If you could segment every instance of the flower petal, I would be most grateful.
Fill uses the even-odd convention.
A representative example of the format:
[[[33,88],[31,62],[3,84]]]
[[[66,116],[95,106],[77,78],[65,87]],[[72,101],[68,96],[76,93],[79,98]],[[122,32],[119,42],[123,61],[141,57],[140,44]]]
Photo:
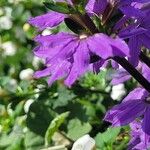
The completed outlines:
[[[35,40],[37,42],[41,44],[34,49],[34,54],[39,57],[44,58],[49,58],[49,59],[54,57],[60,50],[65,49],[63,48],[67,46],[65,45],[67,45],[77,37],[75,37],[70,35],[70,34],[63,33],[59,33],[55,35],[41,36],[36,37]]]
[[[129,41],[128,46],[129,44],[130,51],[130,55],[132,55],[128,58],[130,63],[134,66],[136,67],[138,65],[140,52],[141,52],[141,42],[139,40],[138,36],[134,36],[130,38]]]
[[[87,43],[85,41],[81,41],[79,45],[76,49],[76,51],[74,55],[74,60],[73,65],[69,74],[69,75],[65,81],[65,84],[69,86],[71,86],[78,77],[84,73],[87,69],[89,65],[90,61],[89,48],[88,50]]]
[[[86,6],[86,10],[90,13],[94,13],[93,12],[97,14],[102,14],[106,8],[107,4],[108,4],[107,0],[89,0]]]
[[[145,89],[141,88],[137,88],[135,89],[128,94],[123,100],[124,101],[130,101],[132,99],[138,100],[139,99],[145,99],[145,98],[148,94],[148,93]]]
[[[60,24],[64,19],[65,17],[66,19],[66,15],[60,13],[54,12],[47,12],[49,13],[39,16],[38,16],[34,18],[30,18],[28,21],[30,24],[40,29],[41,30],[42,30],[48,27],[54,27]]]
[[[148,135],[150,135],[150,123],[149,125],[150,121],[150,107],[147,107],[145,113],[144,114],[144,118],[142,124],[142,128],[144,132]],[[148,105],[149,105],[149,104],[148,103]]]
[[[112,49],[112,48],[108,42],[108,37],[106,35],[102,34],[96,34],[94,35],[90,37],[89,36],[88,43],[88,44],[90,51],[103,58],[103,59],[107,59],[108,57],[113,56]]]
[[[120,104],[112,108],[113,109],[109,111],[106,115],[104,120],[111,122],[113,126],[121,126],[126,125],[130,123],[135,120],[135,119],[143,114],[145,110],[145,106],[143,102],[141,101],[143,100],[131,100],[129,101],[123,102]]]

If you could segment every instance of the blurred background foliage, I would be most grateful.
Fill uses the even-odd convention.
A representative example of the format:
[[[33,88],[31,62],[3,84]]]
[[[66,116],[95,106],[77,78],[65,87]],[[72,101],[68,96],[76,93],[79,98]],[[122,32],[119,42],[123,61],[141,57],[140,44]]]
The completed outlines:
[[[90,134],[96,141],[97,150],[121,150],[126,149],[127,143],[129,139],[129,132],[124,133],[124,128],[110,128],[108,123],[104,122],[103,119],[105,112],[121,99],[132,87],[134,81],[130,81],[124,85],[112,86],[109,84],[110,80],[111,69],[103,70],[97,75],[92,73],[88,73],[83,77],[70,89],[63,85],[63,81],[59,81],[48,88],[48,86],[45,79],[36,80],[32,78],[34,71],[43,67],[42,60],[40,60],[32,54],[32,50],[35,45],[32,39],[38,32],[26,22],[32,16],[36,16],[44,13],[48,10],[42,5],[42,0],[0,0],[0,150],[34,150],[47,149],[47,147],[54,147],[61,150],[70,149],[74,141],[86,134]],[[62,25],[54,29],[47,29],[42,32],[43,36],[54,32],[68,30],[63,23]]]

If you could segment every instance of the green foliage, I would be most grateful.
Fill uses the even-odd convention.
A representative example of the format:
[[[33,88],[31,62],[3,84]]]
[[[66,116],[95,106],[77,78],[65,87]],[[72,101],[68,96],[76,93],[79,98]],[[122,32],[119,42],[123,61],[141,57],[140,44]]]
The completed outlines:
[[[58,12],[66,14],[75,13],[75,11],[71,6],[64,2],[50,2],[46,1],[45,3],[44,1],[44,4],[48,9]]]
[[[70,112],[66,112],[59,115],[60,116],[55,117],[54,121],[53,119],[49,126],[46,132],[45,137],[45,145],[48,146],[52,138],[52,137],[54,134],[58,129],[61,125],[63,122],[64,124],[65,119],[68,117],[69,113]]]
[[[81,123],[82,122],[78,119],[74,119],[70,120],[67,127],[68,129],[68,134],[67,134],[69,138],[70,138],[75,141],[76,140],[80,137],[81,137],[86,134],[90,132],[92,128],[90,124],[88,123],[83,123],[85,122]]]
[[[27,20],[32,16],[43,14],[47,11],[45,7],[43,7],[42,0],[28,0],[24,1],[12,0],[0,0],[0,20],[5,17],[8,22],[1,26],[1,21],[0,22],[0,150],[39,150],[45,148],[45,142],[49,147],[62,145],[65,147],[70,147],[74,141],[85,134],[90,134],[96,141],[97,149],[102,150],[107,150],[114,149],[119,150],[126,149],[126,145],[128,138],[128,133],[124,136],[122,136],[122,130],[118,128],[112,128],[106,129],[110,126],[105,122],[103,120],[106,110],[114,105],[115,101],[113,101],[110,95],[111,89],[108,78],[112,72],[112,70],[103,70],[98,74],[88,73],[81,78],[72,88],[68,88],[63,85],[61,80],[57,82],[50,87],[49,88],[46,82],[46,78],[37,80],[32,78],[32,72],[39,70],[44,67],[42,61],[39,61],[37,57],[33,56],[32,50],[35,45],[33,39],[37,32],[32,26],[27,23]],[[72,8],[64,3],[57,3],[57,6],[53,4],[47,6],[52,10],[56,10],[59,12],[68,13],[73,12]],[[44,31],[45,33],[49,32],[54,33],[61,31],[70,31],[64,24],[50,30],[48,29]],[[134,80],[126,84],[127,89],[131,89],[136,84]],[[86,1],[75,1],[83,6],[73,9],[79,9],[82,13],[84,4],[85,6]],[[31,75],[27,77],[25,72],[22,76],[24,70],[25,70],[30,71]],[[58,136],[57,140],[54,138],[56,133],[64,133]],[[74,27],[71,23],[70,28]]]
[[[107,131],[106,131],[103,133],[98,133],[95,138],[97,146],[97,148],[101,150],[102,149],[106,149],[107,147],[111,147],[112,149],[112,145],[115,141],[120,131],[120,128],[108,128]]]

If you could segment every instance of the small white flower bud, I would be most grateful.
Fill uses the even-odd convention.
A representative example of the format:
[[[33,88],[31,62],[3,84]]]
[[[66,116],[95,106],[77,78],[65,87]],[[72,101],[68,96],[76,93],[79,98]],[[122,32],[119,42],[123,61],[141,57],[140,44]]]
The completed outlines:
[[[114,85],[112,88],[112,90],[111,95],[112,99],[116,100],[120,100],[122,97],[122,96],[126,94],[126,90],[125,89],[124,84],[117,84],[119,85]]]
[[[34,71],[30,68],[26,69],[21,71],[19,76],[21,80],[30,80],[34,77],[33,76]]]
[[[4,43],[0,46],[2,47],[4,56],[11,56],[15,55],[16,51],[16,46],[13,42],[9,41],[8,41]]]
[[[94,150],[95,148],[95,142],[93,138],[92,138],[88,135],[84,135],[84,136],[78,139],[73,145],[72,150]]]

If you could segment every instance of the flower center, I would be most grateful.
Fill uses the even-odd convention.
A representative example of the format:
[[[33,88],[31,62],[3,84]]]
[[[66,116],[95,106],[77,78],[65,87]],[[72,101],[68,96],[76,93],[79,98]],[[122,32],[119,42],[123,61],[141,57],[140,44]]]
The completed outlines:
[[[86,34],[81,34],[79,37],[80,40],[84,39],[88,37]]]

